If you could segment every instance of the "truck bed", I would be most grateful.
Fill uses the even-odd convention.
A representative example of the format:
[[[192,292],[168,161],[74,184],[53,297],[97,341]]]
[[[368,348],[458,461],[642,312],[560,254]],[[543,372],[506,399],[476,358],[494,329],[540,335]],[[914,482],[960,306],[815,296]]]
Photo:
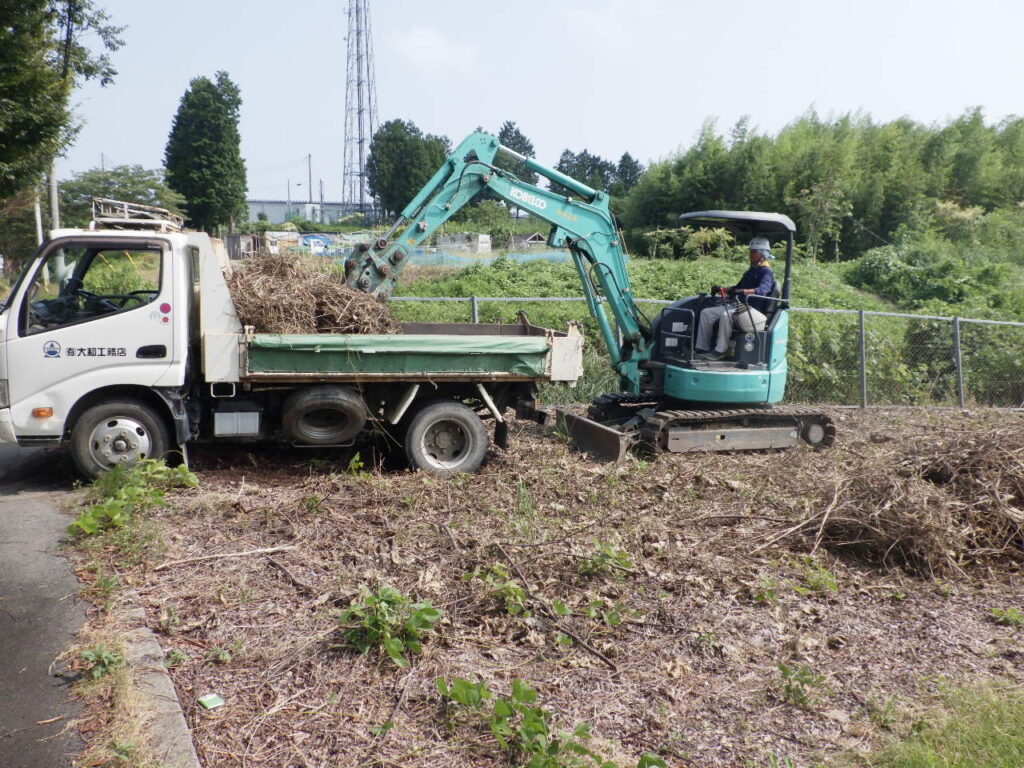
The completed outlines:
[[[401,333],[392,335],[336,334],[286,335],[270,334],[250,334],[245,338],[241,380],[268,382],[321,381],[575,381],[582,372],[582,336],[573,328],[567,333],[542,328],[528,324],[404,323]]]

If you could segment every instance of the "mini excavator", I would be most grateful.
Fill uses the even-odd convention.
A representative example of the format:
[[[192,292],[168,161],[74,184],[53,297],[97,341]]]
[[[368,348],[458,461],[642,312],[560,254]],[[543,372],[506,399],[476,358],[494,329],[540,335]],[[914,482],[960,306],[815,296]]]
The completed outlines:
[[[583,287],[584,296],[620,380],[620,392],[597,397],[585,416],[561,408],[555,411],[562,428],[580,448],[602,459],[621,461],[633,446],[673,452],[784,449],[802,442],[819,450],[833,445],[836,427],[827,415],[812,409],[781,405],[788,375],[787,352],[795,225],[787,216],[777,213],[714,210],[683,214],[678,218],[685,225],[721,227],[740,237],[764,237],[785,248],[784,278],[765,299],[765,329],[735,330],[725,360],[705,360],[696,353],[694,342],[703,309],[729,299],[709,292],[683,298],[664,307],[652,320],[644,316],[632,293],[620,235],[610,211],[608,195],[505,147],[492,135],[477,131],[463,140],[404,210],[385,237],[374,244],[360,244],[346,257],[346,283],[354,289],[383,296],[389,295],[414,250],[456,212],[484,190],[550,224],[548,246],[569,249]],[[554,183],[551,189],[539,187],[494,164],[499,152],[516,159],[525,167]]]

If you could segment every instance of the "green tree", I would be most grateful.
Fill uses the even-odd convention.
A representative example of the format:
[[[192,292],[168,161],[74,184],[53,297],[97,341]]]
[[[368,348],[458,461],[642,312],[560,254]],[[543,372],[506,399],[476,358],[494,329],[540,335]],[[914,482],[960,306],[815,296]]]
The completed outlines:
[[[535,151],[532,142],[524,135],[513,121],[506,121],[502,125],[497,137],[501,145],[516,152],[525,157],[535,157]],[[495,161],[495,165],[514,174],[522,180],[530,184],[536,184],[539,176],[534,172],[527,170],[523,162],[515,159],[503,153],[499,153]]]
[[[54,156],[64,148],[72,135],[72,119],[59,70],[54,69],[49,58],[53,38],[49,3],[44,0],[0,0],[0,15],[4,20],[0,25],[0,199],[7,198],[35,183],[41,176]]]
[[[639,181],[645,170],[643,164],[633,158],[629,152],[625,152],[620,158],[615,169],[613,182],[610,186],[609,190],[613,195],[622,196],[627,194]]]
[[[809,189],[803,189],[793,198],[793,204],[799,214],[799,219],[806,230],[805,239],[812,260],[816,260],[819,247],[826,241],[835,241],[838,253],[838,240],[843,219],[850,214],[851,207],[843,192],[840,180],[833,177],[816,183]]]
[[[20,271],[23,261],[33,254],[37,246],[34,212],[35,193],[29,188],[0,201],[0,255],[4,257],[3,276],[10,284]]]
[[[382,124],[372,138],[366,168],[369,187],[385,215],[395,217],[429,180],[444,161],[451,148],[448,138],[425,134],[411,121],[396,119]]]
[[[85,35],[96,35],[105,51],[115,51],[124,43],[119,37],[124,28],[112,26],[106,13],[95,8],[90,0],[0,0],[0,163],[0,199],[6,198],[34,184],[53,160],[73,139],[76,128],[68,97],[77,81],[98,79],[103,86],[109,84],[116,73],[107,53],[96,53],[81,42]]]
[[[218,71],[213,81],[201,76],[192,80],[181,101],[173,122],[165,151],[165,166],[167,170],[167,185],[185,197],[184,206],[190,226],[210,232],[225,226],[233,227],[236,220],[246,218],[246,168],[240,152],[239,113],[241,102],[240,92],[226,72]]]
[[[585,149],[577,154],[566,148],[561,154],[555,169],[597,190],[608,190],[615,181],[616,164],[592,153]],[[549,186],[553,189],[561,189],[560,185],[552,181]]]
[[[85,226],[91,218],[91,197],[102,197],[162,207],[177,213],[181,211],[184,204],[184,197],[168,186],[162,169],[150,170],[138,165],[120,165],[107,170],[94,169],[82,172],[62,182],[60,191],[63,223],[69,226]]]

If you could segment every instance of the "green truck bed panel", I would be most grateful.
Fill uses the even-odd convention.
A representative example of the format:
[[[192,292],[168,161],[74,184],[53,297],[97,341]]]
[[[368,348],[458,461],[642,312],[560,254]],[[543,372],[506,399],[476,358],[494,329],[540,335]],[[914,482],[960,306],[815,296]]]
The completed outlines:
[[[494,378],[509,377],[535,379],[544,378],[550,346],[547,338],[532,336],[466,336],[450,334],[346,335],[290,335],[256,334],[248,342],[248,374],[255,377],[320,376],[345,375],[404,378],[411,377],[475,377]]]

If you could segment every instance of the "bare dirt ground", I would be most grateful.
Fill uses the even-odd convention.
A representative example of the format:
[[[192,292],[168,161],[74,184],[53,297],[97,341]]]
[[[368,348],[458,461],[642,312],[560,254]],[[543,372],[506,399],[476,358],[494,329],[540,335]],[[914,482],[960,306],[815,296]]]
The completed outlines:
[[[210,448],[193,456],[202,489],[180,493],[156,518],[164,533],[166,561],[281,547],[278,552],[186,562],[161,568],[151,561],[128,574],[174,662],[172,675],[205,766],[495,766],[508,764],[490,735],[470,727],[450,728],[433,681],[436,677],[482,679],[506,694],[516,677],[530,683],[562,728],[592,722],[592,746],[626,766],[648,751],[677,766],[763,766],[774,756],[805,765],[868,749],[914,722],[942,681],[994,678],[1024,683],[1024,632],[995,622],[992,609],[1024,608],[1020,514],[1024,504],[1024,415],[1016,412],[836,411],[840,440],[832,450],[728,455],[665,455],[616,467],[587,460],[538,426],[519,426],[508,452],[494,451],[480,474],[447,480],[398,470],[346,471],[349,454]],[[406,670],[375,650],[365,655],[341,646],[336,614],[366,589],[385,585],[442,609],[445,617]],[[528,591],[532,616],[509,615],[502,597],[472,572],[496,565]],[[226,705],[205,711],[196,699],[214,691]],[[550,611],[556,600],[568,607],[569,616]]]

